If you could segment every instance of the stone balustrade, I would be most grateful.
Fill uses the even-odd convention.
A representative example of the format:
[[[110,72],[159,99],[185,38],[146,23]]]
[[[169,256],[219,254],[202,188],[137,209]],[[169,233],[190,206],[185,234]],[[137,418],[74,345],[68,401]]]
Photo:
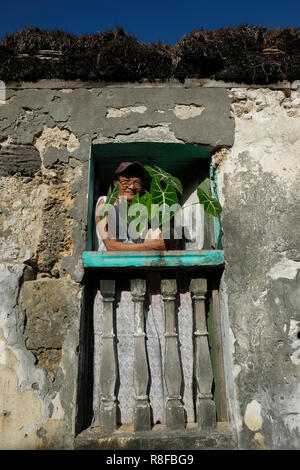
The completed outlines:
[[[216,428],[216,406],[212,392],[214,380],[207,323],[206,301],[207,291],[207,278],[198,276],[189,280],[188,290],[192,298],[193,332],[193,356],[190,361],[193,365],[195,413],[199,430]],[[165,278],[159,280],[164,309],[165,323],[165,336],[163,360],[164,381],[166,394],[164,401],[166,416],[166,425],[168,430],[181,430],[186,427],[186,423],[182,392],[182,385],[183,379],[179,345],[176,300],[178,295],[177,282],[174,278]],[[114,432],[117,427],[117,402],[116,389],[118,369],[116,365],[117,361],[117,336],[114,311],[115,303],[116,284],[115,279],[100,281],[100,290],[103,300],[103,348],[100,372],[100,387],[102,391],[99,409],[99,419],[101,430],[110,432]],[[130,287],[134,309],[134,353],[133,372],[134,398],[133,425],[134,431],[151,431],[151,406],[149,400],[149,383],[151,379],[147,347],[144,312],[147,284],[145,279],[134,278],[130,280]]]

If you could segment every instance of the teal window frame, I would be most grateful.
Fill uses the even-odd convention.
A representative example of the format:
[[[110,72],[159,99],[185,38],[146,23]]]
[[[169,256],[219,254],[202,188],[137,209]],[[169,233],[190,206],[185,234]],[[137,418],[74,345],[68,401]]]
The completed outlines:
[[[121,160],[132,161],[137,160],[144,164],[156,164],[175,174],[180,174],[189,165],[197,164],[199,159],[205,159],[210,161],[209,170],[209,178],[213,180],[212,192],[214,197],[218,199],[216,175],[211,164],[211,150],[208,146],[180,143],[134,142],[132,143],[111,143],[95,144],[90,147],[88,184],[88,225],[86,250],[82,254],[84,267],[88,268],[95,267],[107,268],[172,267],[184,266],[189,267],[201,266],[206,267],[220,266],[224,264],[222,241],[222,232],[218,219],[205,214],[206,245],[203,250],[189,250],[162,252],[157,251],[133,252],[107,252],[103,253],[93,250],[95,224],[94,219],[95,167],[101,163],[101,177],[111,185],[113,172]],[[208,179],[203,182],[204,189]],[[210,249],[213,244],[215,249]]]

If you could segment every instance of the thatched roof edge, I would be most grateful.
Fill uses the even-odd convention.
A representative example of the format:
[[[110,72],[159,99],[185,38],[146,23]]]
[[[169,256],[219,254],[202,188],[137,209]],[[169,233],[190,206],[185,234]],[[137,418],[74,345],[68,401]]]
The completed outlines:
[[[114,31],[78,36],[58,30],[42,30],[32,26],[13,34],[6,35],[0,43],[0,79],[9,82],[35,82],[42,79],[74,80],[110,82],[135,82],[160,80],[165,81],[174,79],[182,82],[188,78],[208,78],[230,82],[254,84],[269,84],[284,80],[293,81],[300,78],[300,28],[284,28],[269,30],[261,25],[256,27],[243,25],[236,28],[225,28],[212,31],[196,30],[186,35],[173,46],[163,44],[159,42],[149,45],[143,43],[133,36],[128,34],[119,26]]]

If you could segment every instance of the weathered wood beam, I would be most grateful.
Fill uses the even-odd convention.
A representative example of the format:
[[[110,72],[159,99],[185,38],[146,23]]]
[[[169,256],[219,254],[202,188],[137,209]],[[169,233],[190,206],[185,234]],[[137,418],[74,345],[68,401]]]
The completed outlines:
[[[224,370],[223,349],[222,344],[222,330],[220,308],[219,292],[216,284],[214,281],[212,291],[213,313],[213,323],[215,343],[216,370],[216,384],[218,387],[218,391],[220,414],[220,420],[223,421],[228,421],[228,419],[226,393],[225,375]]]
[[[120,252],[116,251],[107,252],[83,251],[82,256],[84,267],[90,268],[94,267],[105,268],[112,268],[117,267],[123,270],[130,268],[143,268],[147,267],[152,268],[161,269],[165,267],[182,268],[182,266],[191,267],[213,267],[223,265],[224,261],[223,250],[211,250],[185,251],[181,251],[163,251],[127,252],[123,252],[121,257]]]

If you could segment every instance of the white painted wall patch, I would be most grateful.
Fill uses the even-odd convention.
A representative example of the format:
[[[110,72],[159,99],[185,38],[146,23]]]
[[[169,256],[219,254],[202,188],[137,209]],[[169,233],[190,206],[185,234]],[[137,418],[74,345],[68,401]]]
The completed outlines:
[[[197,116],[201,115],[205,108],[204,106],[190,105],[176,105],[173,110],[173,111],[177,118],[184,120],[187,119],[193,118]]]
[[[127,106],[129,107],[117,108],[107,108],[107,112],[106,116],[108,119],[113,118],[119,118],[130,113],[137,113],[142,114],[147,110],[147,106]]]
[[[293,364],[298,365],[300,364],[300,339],[296,340],[292,343],[292,348],[295,349],[295,350],[291,356],[291,362],[292,360]]]
[[[5,341],[1,340],[0,341],[0,364],[5,365],[6,363],[6,345]]]
[[[280,278],[294,279],[295,278],[297,274],[297,270],[299,270],[300,268],[300,262],[298,262],[288,259],[284,258],[274,265],[268,273],[268,274],[272,279],[276,280]]]
[[[261,405],[255,400],[253,400],[247,405],[244,417],[244,421],[247,427],[252,431],[258,431],[262,426],[263,421],[261,415]]]

